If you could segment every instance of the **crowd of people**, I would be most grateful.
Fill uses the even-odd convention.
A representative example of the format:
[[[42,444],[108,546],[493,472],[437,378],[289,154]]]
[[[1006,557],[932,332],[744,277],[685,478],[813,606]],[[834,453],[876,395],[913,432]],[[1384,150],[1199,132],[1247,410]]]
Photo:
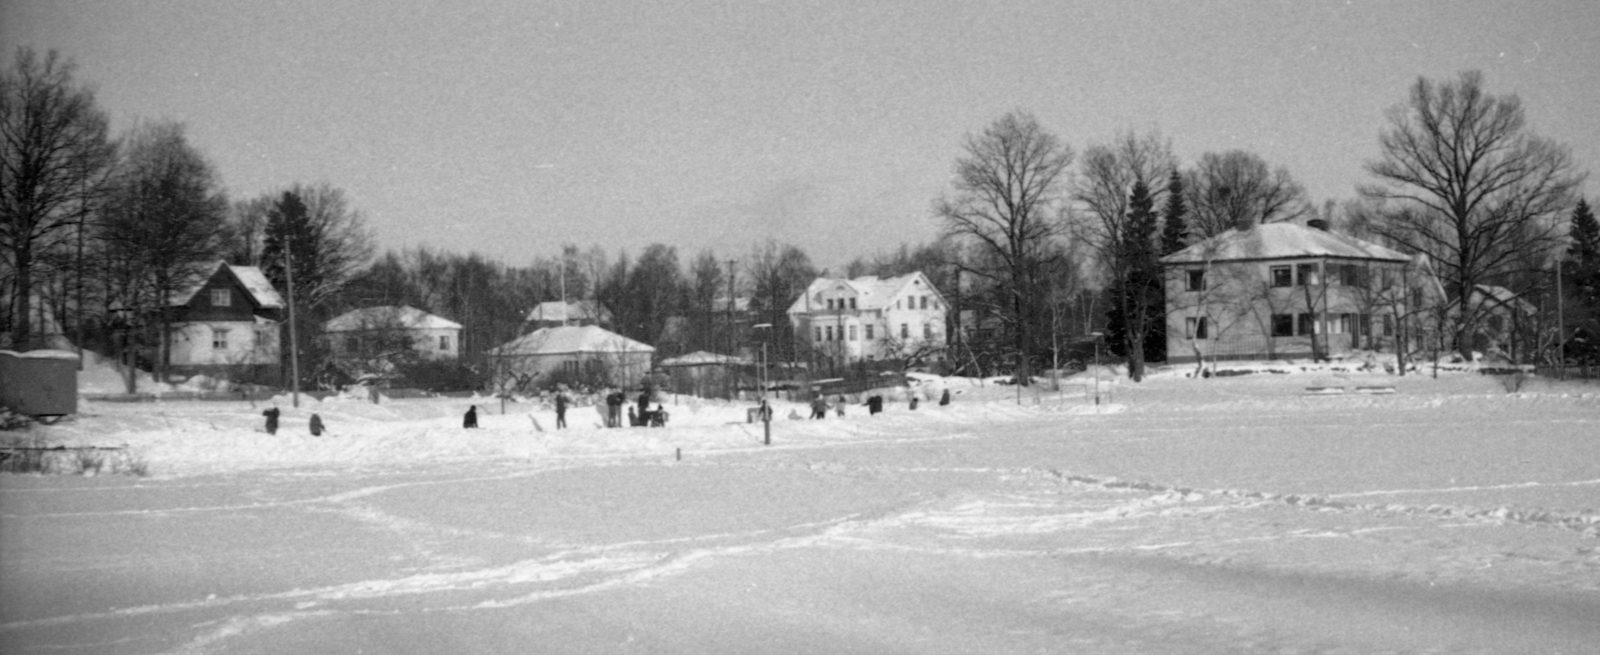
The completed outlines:
[[[628,403],[626,394],[619,388],[612,388],[603,396],[605,428],[623,428],[623,406],[627,405],[627,425],[634,427],[664,427],[669,415],[660,403],[653,403],[653,391],[647,387],[641,390],[635,406]],[[831,410],[839,417],[845,417],[847,403],[843,395],[836,396],[832,404],[824,394],[818,394],[810,403],[811,419],[825,419]],[[556,429],[567,428],[566,413],[573,401],[563,386],[556,390],[552,400],[556,414]],[[275,406],[263,411],[266,433],[275,435],[279,427],[280,409]],[[865,398],[861,405],[866,407],[869,415],[876,415],[884,410],[884,400],[881,395],[873,394]],[[478,429],[478,407],[471,404],[463,417],[463,429]],[[307,426],[313,436],[321,436],[327,429],[320,415],[313,412]],[[950,404],[950,392],[945,388],[938,403],[942,406]],[[918,408],[918,397],[912,393],[908,405],[910,411]],[[770,419],[770,408],[763,399],[761,406],[764,418]],[[792,413],[791,418],[801,418]]]

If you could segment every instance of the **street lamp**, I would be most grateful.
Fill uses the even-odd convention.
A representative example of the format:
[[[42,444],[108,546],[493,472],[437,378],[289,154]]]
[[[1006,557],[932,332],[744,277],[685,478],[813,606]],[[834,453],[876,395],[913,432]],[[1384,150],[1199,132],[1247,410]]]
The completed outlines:
[[[768,373],[767,345],[770,340],[770,330],[773,327],[771,323],[762,323],[751,325],[751,330],[769,330],[766,335],[762,340],[761,381],[761,398],[765,399],[768,383],[767,377]]]
[[[767,389],[767,344],[770,339],[770,329],[774,326],[770,323],[763,323],[750,326],[752,330],[768,330],[767,337],[762,339],[761,387],[759,412],[762,418],[764,430],[764,445],[771,445],[770,423],[771,419],[771,410],[766,397]]]

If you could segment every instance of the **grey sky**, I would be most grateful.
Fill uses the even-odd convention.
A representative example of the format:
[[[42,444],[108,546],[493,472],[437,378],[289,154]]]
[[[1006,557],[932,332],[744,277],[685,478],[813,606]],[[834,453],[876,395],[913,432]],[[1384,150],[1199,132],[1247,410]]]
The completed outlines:
[[[1438,78],[1481,68],[1492,92],[1520,94],[1536,132],[1570,145],[1581,168],[1600,172],[1600,2],[973,2],[945,0],[906,2],[362,2],[343,0],[96,2],[0,0],[0,38],[8,66],[17,45],[58,49],[75,60],[120,130],[141,117],[186,121],[192,141],[214,161],[232,197],[250,197],[298,182],[326,181],[347,191],[386,249],[422,245],[459,252],[476,251],[518,266],[557,253],[562,242],[637,253],[654,240],[676,246],[684,260],[707,247],[738,258],[767,237],[796,244],[827,266],[935,236],[932,202],[947,190],[962,138],[1012,108],[1027,109],[1077,150],[1127,129],[1161,131],[1188,165],[1201,153],[1242,147],[1290,169],[1317,202],[1352,197],[1385,119],[1418,75]]]

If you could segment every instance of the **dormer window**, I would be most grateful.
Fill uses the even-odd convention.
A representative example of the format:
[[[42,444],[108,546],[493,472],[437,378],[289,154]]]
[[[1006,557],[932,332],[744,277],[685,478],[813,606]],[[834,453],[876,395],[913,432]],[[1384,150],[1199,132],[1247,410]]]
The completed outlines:
[[[229,289],[224,288],[220,289],[210,289],[210,305],[217,307],[226,307],[231,305],[231,293]]]

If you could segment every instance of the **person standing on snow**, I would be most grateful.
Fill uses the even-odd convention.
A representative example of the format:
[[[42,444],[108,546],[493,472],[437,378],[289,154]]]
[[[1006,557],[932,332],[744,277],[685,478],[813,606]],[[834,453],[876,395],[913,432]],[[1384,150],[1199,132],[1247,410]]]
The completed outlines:
[[[810,418],[815,419],[825,419],[828,406],[825,397],[819,394],[812,400],[811,405],[812,413]]]
[[[868,407],[869,415],[874,415],[881,412],[883,407],[883,398],[879,395],[874,395],[867,398],[866,402],[864,404]]]
[[[607,427],[614,428],[621,427],[621,408],[625,401],[625,397],[623,393],[620,389],[614,389],[605,398],[607,409]]]
[[[558,390],[556,394],[555,403],[557,418],[556,425],[557,429],[562,429],[566,427],[565,415],[568,402],[567,393],[563,390]]]
[[[309,429],[312,436],[320,436],[324,430],[324,424],[319,414],[313,413],[311,416],[309,424]]]
[[[469,429],[478,428],[477,414],[475,405],[471,405],[466,413],[464,417],[463,424],[464,429]]]
[[[278,423],[280,414],[280,410],[274,406],[264,411],[263,414],[266,418],[265,428],[268,435],[274,435],[278,427]]]

